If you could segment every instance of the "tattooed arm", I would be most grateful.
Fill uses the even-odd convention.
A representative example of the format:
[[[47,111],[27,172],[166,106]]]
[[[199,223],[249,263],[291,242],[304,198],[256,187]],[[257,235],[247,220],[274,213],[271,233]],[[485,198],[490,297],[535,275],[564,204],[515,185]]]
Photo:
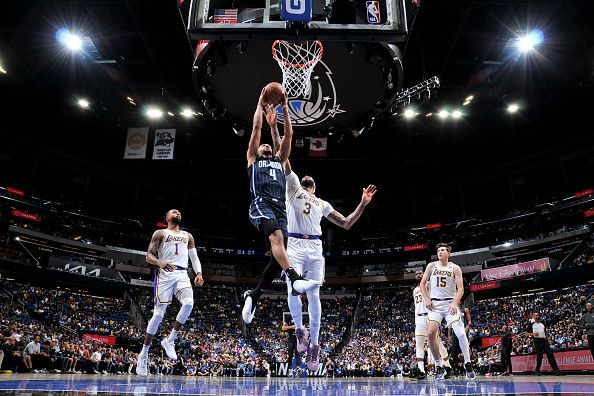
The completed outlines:
[[[269,104],[270,105],[266,105],[265,112],[265,117],[268,124],[271,130],[272,143],[273,151],[274,155],[278,155],[278,152],[280,148],[281,143],[281,139],[280,134],[278,129],[277,118],[277,112],[274,106]]]
[[[363,189],[363,193],[361,201],[355,210],[351,214],[346,217],[339,212],[335,210],[330,213],[326,216],[329,221],[347,230],[349,230],[356,222],[359,219],[365,208],[371,200],[377,191],[376,187],[373,185],[369,185],[368,187]]]
[[[146,262],[150,264],[155,265],[166,271],[170,271],[175,270],[175,265],[166,262],[158,258],[158,248],[163,242],[166,233],[162,230],[158,230],[153,233],[147,252],[146,258]]]

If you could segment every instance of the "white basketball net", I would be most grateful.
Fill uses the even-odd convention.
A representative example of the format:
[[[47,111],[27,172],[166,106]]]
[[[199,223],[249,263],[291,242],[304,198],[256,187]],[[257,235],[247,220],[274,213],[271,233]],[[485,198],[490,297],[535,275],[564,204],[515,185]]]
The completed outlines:
[[[272,54],[282,71],[283,75],[283,80],[282,84],[286,91],[289,97],[309,96],[311,89],[311,83],[310,79],[313,69],[323,55],[323,44],[319,41],[307,41],[299,43],[294,43],[278,40],[272,45]]]

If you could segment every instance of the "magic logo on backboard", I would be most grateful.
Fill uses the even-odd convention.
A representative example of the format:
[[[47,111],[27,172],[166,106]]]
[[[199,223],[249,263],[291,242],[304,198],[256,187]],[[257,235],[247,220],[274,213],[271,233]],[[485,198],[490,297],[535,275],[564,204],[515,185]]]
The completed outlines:
[[[313,70],[311,77],[311,86],[310,95],[303,97],[290,97],[289,100],[288,110],[293,126],[311,126],[319,124],[342,113],[347,111],[340,108],[337,96],[336,87],[332,77],[332,72],[324,61],[320,60]],[[281,107],[277,106],[278,119],[281,123],[283,120],[283,113]]]

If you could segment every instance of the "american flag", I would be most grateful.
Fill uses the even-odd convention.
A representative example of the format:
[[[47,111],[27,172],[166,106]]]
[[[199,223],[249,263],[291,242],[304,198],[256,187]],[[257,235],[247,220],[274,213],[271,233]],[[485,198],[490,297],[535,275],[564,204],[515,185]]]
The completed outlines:
[[[238,9],[215,9],[214,18],[214,23],[237,23],[237,21]]]

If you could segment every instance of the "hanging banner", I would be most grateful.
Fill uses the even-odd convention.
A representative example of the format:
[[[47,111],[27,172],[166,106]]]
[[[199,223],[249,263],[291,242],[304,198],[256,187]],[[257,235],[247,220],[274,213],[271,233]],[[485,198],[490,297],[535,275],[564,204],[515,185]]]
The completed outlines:
[[[155,135],[155,139],[152,159],[173,159],[173,155],[175,143],[175,137],[176,129],[157,129]]]
[[[327,155],[327,142],[328,144],[327,138],[318,138],[310,137],[310,145],[309,156],[314,157],[326,157]]]
[[[148,139],[148,135],[149,127],[142,127],[140,128],[128,128],[128,133],[126,141],[125,151],[124,155],[124,159],[144,159],[146,156],[147,143]]]
[[[499,267],[492,268],[481,270],[481,277],[483,281],[490,281],[513,278],[539,272],[542,272],[550,270],[549,258],[543,258],[522,263]]]

